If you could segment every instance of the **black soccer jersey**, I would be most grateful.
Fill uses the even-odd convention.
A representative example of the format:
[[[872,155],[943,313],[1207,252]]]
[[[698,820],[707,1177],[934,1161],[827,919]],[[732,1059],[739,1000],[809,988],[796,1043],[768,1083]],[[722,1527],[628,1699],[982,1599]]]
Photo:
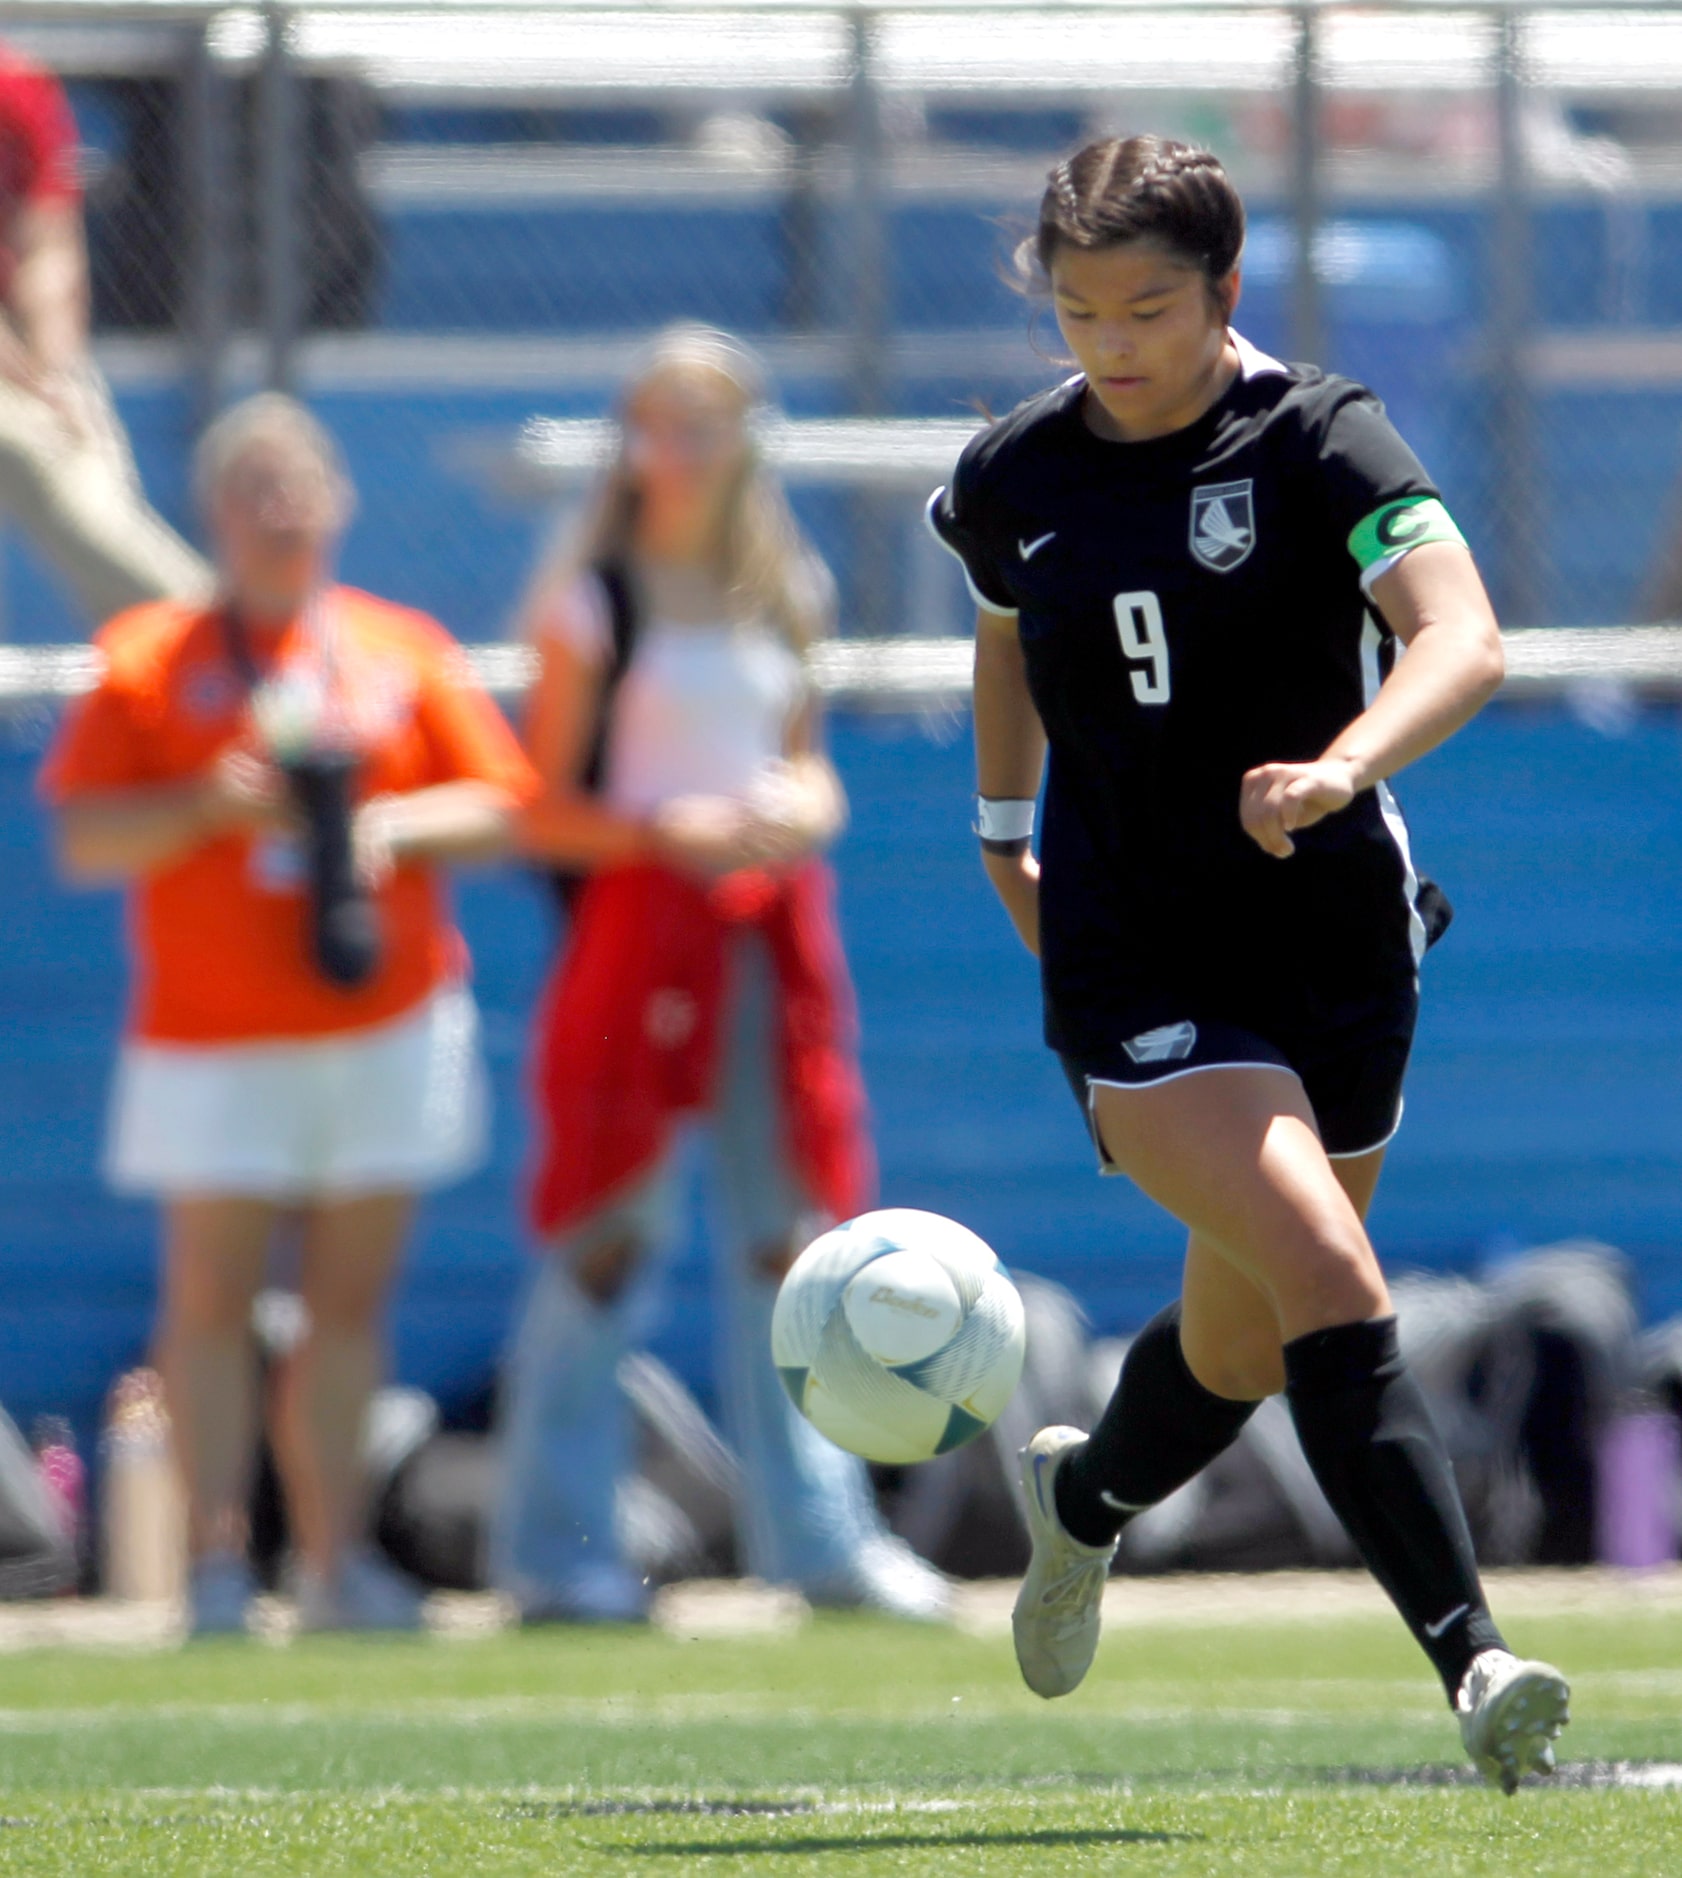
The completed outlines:
[[[960,557],[979,603],[1018,616],[1029,687],[1051,744],[1041,834],[1041,932],[1048,1043],[1078,1054],[1088,1038],[1192,1018],[1243,1024],[1268,1036],[1413,983],[1424,936],[1405,828],[1388,789],[1380,787],[1298,836],[1290,859],[1268,857],[1240,828],[1240,779],[1263,762],[1313,760],[1364,707],[1391,663],[1394,642],[1365,589],[1417,539],[1453,534],[1430,480],[1366,388],[1308,367],[1279,365],[1240,341],[1241,376],[1193,426],[1145,443],[1108,442],[1084,423],[1082,377],[1031,400],[975,438],[929,509],[934,532]]]

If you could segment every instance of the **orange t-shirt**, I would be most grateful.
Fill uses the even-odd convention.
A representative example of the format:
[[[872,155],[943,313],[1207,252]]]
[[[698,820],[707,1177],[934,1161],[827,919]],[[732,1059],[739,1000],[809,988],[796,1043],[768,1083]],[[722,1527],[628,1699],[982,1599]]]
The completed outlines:
[[[142,1040],[193,1045],[317,1037],[376,1025],[404,1014],[467,964],[437,868],[427,863],[400,863],[377,895],[383,950],[374,975],[348,991],[319,976],[309,960],[307,909],[296,852],[276,837],[232,832],[139,879],[130,893],[130,936],[135,966],[129,1030]],[[48,802],[202,775],[227,747],[252,738],[246,684],[231,657],[220,610],[159,601],[117,615],[96,638],[106,663],[99,687],[71,709],[42,771],[39,788]],[[323,603],[330,608],[344,690],[355,701],[359,752],[358,797],[401,794],[456,780],[481,780],[525,803],[540,785],[500,712],[472,679],[456,641],[427,616],[339,587]],[[264,673],[309,659],[309,642],[301,622],[251,639],[255,662]]]

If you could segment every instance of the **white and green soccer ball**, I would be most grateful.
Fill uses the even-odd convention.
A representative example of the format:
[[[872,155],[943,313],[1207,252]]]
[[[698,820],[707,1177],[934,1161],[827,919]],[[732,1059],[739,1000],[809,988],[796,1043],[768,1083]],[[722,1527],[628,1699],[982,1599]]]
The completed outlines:
[[[991,1248],[973,1232],[944,1216],[913,1209],[886,1209],[864,1214],[823,1234],[799,1256],[782,1284],[772,1319],[772,1354],[784,1386],[803,1415],[835,1444],[873,1461],[902,1464],[924,1461],[961,1446],[988,1428],[1008,1403],[1021,1375],[1025,1344],[1024,1312],[1018,1292]]]

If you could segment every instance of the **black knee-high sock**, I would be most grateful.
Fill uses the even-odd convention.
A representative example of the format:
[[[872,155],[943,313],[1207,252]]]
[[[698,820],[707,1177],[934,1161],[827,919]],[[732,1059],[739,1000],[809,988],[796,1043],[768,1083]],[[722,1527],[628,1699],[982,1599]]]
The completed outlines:
[[[1467,1524],[1448,1456],[1418,1387],[1402,1361],[1394,1316],[1310,1333],[1284,1344],[1287,1400],[1306,1459],[1369,1569],[1392,1600],[1445,1683],[1451,1704],[1472,1658],[1482,1649],[1506,1647],[1485,1604]]]
[[[1217,1397],[1196,1380],[1187,1365],[1179,1342],[1180,1306],[1177,1301],[1154,1317],[1129,1345],[1114,1394],[1086,1444],[1057,1472],[1056,1497],[1058,1516],[1071,1536],[1089,1545],[1109,1544],[1133,1515],[1159,1502],[1192,1478],[1231,1444],[1258,1404]]]

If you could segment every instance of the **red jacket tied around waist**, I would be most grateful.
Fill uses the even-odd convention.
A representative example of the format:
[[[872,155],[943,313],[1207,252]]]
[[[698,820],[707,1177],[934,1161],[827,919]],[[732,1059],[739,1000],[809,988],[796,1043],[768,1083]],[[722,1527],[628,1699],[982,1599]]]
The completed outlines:
[[[588,1217],[659,1161],[679,1118],[711,1105],[720,1055],[721,1025],[733,941],[757,933],[770,956],[777,1006],[777,1075],[787,1157],[817,1207],[840,1220],[871,1205],[876,1175],[856,1054],[857,1016],[836,925],[830,871],[814,859],[785,877],[744,871],[707,886],[651,864],[611,869],[592,877],[578,902],[571,939],[544,996],[533,1079],[541,1134],[530,1216],[539,1235],[552,1238]]]

